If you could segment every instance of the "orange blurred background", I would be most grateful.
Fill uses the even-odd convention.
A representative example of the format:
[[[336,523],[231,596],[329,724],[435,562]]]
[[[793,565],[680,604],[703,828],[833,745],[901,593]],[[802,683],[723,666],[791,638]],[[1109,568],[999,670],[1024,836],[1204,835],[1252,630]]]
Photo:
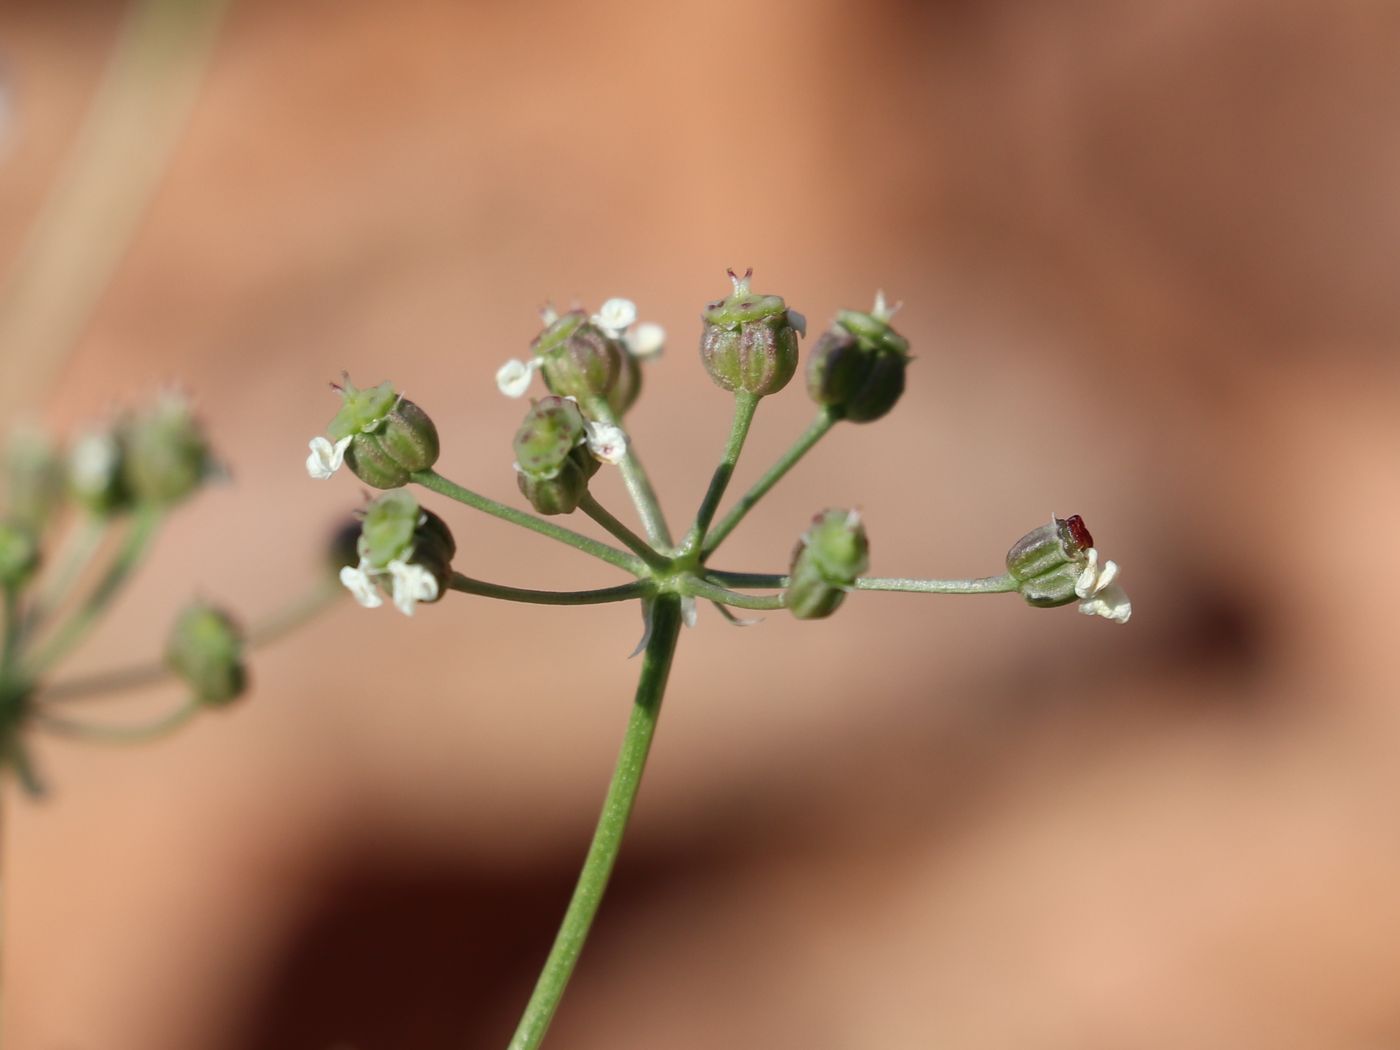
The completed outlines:
[[[540,305],[627,296],[672,336],[628,425],[674,519],[692,512],[725,437],[730,406],[696,362],[697,310],[726,289],[725,266],[748,267],[818,326],[886,289],[917,355],[904,402],[880,425],[839,427],[725,545],[725,568],[778,572],[814,510],[862,506],[878,575],[982,575],[1050,512],[1083,514],[1135,601],[1127,628],[1017,601],[858,594],[832,620],[731,629],[708,607],[683,639],[647,781],[616,880],[547,1045],[572,1048],[1376,1048],[1400,1046],[1400,745],[1393,600],[1400,497],[1400,8],[1388,3],[1227,0],[1042,5],[1012,2],[565,4],[233,0],[187,84],[190,120],[149,178],[129,236],[95,221],[75,266],[110,253],[114,271],[60,314],[69,336],[0,346],[0,370],[42,375],[29,354],[71,352],[47,391],[9,383],[0,404],[65,431],[173,381],[190,390],[234,480],[180,510],[145,572],[70,670],[95,670],[158,650],[174,609],[196,592],[259,618],[315,580],[326,532],[362,499],[355,479],[309,482],[304,449],[337,407],[325,384],[345,367],[362,384],[389,378],[432,413],[444,438],[443,473],[492,496],[515,498],[508,443],[522,408],[495,392],[493,371],[534,337]],[[348,604],[255,659],[253,694],[169,741],[138,750],[38,744],[53,796],[38,805],[5,788],[3,1037],[8,1050],[501,1047],[508,1039],[572,886],[627,716],[641,622],[632,606],[541,610],[455,596],[410,620]],[[160,154],[156,125],[135,120],[98,170],[72,170],[109,66],[144,4],[11,2],[0,8],[0,266],[20,274],[44,208],[70,177],[110,188]],[[461,571],[522,586],[603,586],[618,577],[575,553],[430,498],[455,526]],[[746,486],[795,437],[813,411],[797,383],[762,406],[736,482]],[[160,710],[169,687],[101,704],[115,718]],[[149,63],[162,71],[198,44],[175,37]],[[623,511],[621,483],[600,474],[602,501]]]

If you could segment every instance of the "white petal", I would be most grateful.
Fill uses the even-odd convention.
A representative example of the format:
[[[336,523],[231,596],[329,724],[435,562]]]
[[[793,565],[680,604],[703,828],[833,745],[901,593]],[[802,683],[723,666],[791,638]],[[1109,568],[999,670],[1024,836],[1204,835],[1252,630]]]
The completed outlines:
[[[538,358],[527,363],[514,358],[504,364],[496,373],[496,383],[501,392],[509,397],[516,398],[522,397],[527,392],[534,372],[539,366]]]
[[[415,606],[419,601],[430,602],[437,598],[439,593],[437,579],[424,567],[397,560],[390,562],[387,567],[393,581],[393,600],[396,607],[406,615],[411,616]]]
[[[807,321],[805,315],[789,308],[787,312],[790,324],[801,336],[805,337],[807,332]]]
[[[680,600],[680,605],[683,623],[687,628],[691,628],[695,627],[698,619],[698,613],[696,599],[691,596],[682,596]]]
[[[599,312],[593,315],[592,323],[615,337],[620,335],[636,321],[637,313],[635,305],[632,301],[622,298],[615,298],[605,301]]]
[[[1101,590],[1097,595],[1081,602],[1078,610],[1085,615],[1097,615],[1118,623],[1125,623],[1129,620],[1132,609],[1131,603],[1123,589],[1116,585],[1110,585]]]
[[[1119,569],[1115,561],[1109,560],[1104,563],[1094,586],[1094,593],[1097,594],[1103,591],[1111,585],[1117,576]]]
[[[1094,592],[1094,587],[1099,575],[1098,562],[1098,551],[1092,547],[1085,552],[1085,567],[1076,581],[1075,590],[1078,597],[1083,598],[1089,598]]]
[[[74,488],[81,493],[98,494],[106,490],[119,466],[120,448],[114,437],[106,433],[94,432],[85,435],[76,442],[71,452],[69,461],[70,479]]]
[[[360,605],[367,608],[374,608],[382,605],[383,601],[369,573],[364,570],[362,562],[361,567],[344,566],[340,572],[340,581],[351,593]]]
[[[649,322],[639,325],[625,334],[624,341],[630,353],[636,358],[645,359],[655,357],[662,352],[665,342],[665,330],[661,325]]]
[[[616,465],[626,456],[628,439],[621,426],[593,421],[585,421],[585,439],[590,452],[596,458],[605,463]]]
[[[314,479],[322,480],[330,478],[342,465],[345,451],[351,440],[350,435],[332,444],[326,437],[317,436],[309,442],[310,454],[306,461],[307,472]]]

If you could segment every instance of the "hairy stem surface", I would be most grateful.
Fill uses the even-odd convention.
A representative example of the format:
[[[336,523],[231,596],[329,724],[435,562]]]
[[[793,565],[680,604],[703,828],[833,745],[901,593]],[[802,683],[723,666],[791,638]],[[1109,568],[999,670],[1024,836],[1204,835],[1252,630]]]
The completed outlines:
[[[617,764],[582,871],[553,946],[510,1045],[510,1050],[534,1050],[541,1045],[581,952],[616,861],[637,793],[652,740],[682,621],[677,597],[665,594],[652,601],[650,634],[632,711]]]

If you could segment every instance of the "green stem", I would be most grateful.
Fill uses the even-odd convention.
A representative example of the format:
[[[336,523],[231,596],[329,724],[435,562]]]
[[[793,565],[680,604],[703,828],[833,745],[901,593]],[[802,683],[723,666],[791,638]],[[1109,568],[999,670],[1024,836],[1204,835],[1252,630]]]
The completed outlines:
[[[275,643],[305,626],[346,596],[346,591],[338,580],[331,579],[320,582],[295,601],[260,621],[253,623],[247,631],[247,643],[250,648],[261,648]]]
[[[96,725],[74,721],[39,710],[32,714],[32,720],[37,727],[62,736],[97,743],[129,744],[150,742],[170,734],[190,721],[204,707],[198,699],[191,697],[170,713],[149,723],[132,725]]]
[[[526,528],[566,544],[638,576],[646,575],[644,563],[632,555],[551,522],[480,495],[449,480],[432,470],[413,472],[412,479],[429,490],[509,522]]]
[[[83,639],[123,587],[142,559],[161,521],[161,512],[151,506],[139,509],[113,561],[89,597],[54,634],[34,658],[28,670],[31,679],[38,679]]]
[[[970,579],[858,578],[853,585],[854,590],[888,591],[948,594],[1012,593],[1018,589],[1017,581],[1008,575]],[[706,579],[716,584],[734,588],[785,588],[790,580],[786,575],[712,571],[706,571]]]
[[[660,504],[644,467],[629,441],[624,457],[619,464],[625,485],[641,519],[646,535],[654,548],[664,551],[671,550],[672,539]],[[595,420],[617,426],[617,419],[604,398],[589,398],[587,406],[589,414]]]
[[[571,976],[608,883],[638,791],[654,732],[681,625],[679,602],[675,596],[662,595],[650,606],[651,628],[633,708],[617,764],[582,871],[554,943],[510,1045],[510,1050],[535,1050],[541,1044]]]
[[[693,597],[702,597],[722,604],[744,609],[759,610],[776,610],[784,607],[784,598],[783,594],[758,596],[741,594],[712,582],[688,576],[681,585],[685,593]]]
[[[94,696],[120,692],[156,684],[172,676],[173,672],[162,661],[117,668],[49,685],[41,685],[35,699],[42,704],[87,699]],[[248,648],[258,649],[275,643],[312,620],[344,596],[344,589],[337,582],[321,583],[287,607],[252,625],[247,632]]]
[[[26,619],[24,631],[31,634],[41,626],[63,602],[93,559],[110,527],[110,519],[94,515],[85,515],[84,520],[71,528],[54,560],[55,570],[43,592],[34,602]]]
[[[710,534],[703,548],[702,560],[710,556],[746,515],[831,428],[840,419],[828,409],[823,409],[804,432],[789,449],[741,498]]]
[[[751,393],[741,392],[735,394],[734,411],[730,433],[721,460],[714,473],[693,525],[682,546],[681,554],[689,554],[702,548],[708,530],[735,469],[760,399]]]
[[[639,556],[653,569],[669,569],[669,559],[655,551],[649,544],[603,507],[590,492],[586,492],[578,505],[581,510]]]
[[[468,577],[460,573],[454,573],[450,589],[464,593],[515,602],[563,606],[612,603],[647,597],[652,592],[652,586],[649,582],[637,581],[609,588],[574,591],[562,591],[527,589],[490,583]]]
[[[23,620],[20,608],[19,588],[10,584],[3,587],[3,610],[4,622],[3,645],[0,649],[0,687],[8,682],[18,660]]]
[[[1017,591],[1018,582],[1009,575],[971,579],[955,579],[951,580],[896,578],[860,578],[855,581],[854,589],[861,590],[951,594],[1003,593]]]

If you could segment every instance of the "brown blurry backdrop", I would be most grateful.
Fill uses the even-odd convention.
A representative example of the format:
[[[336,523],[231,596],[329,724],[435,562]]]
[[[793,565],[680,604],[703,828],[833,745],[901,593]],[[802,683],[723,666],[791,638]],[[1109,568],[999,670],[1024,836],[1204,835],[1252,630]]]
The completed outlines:
[[[829,504],[864,507],[877,574],[981,575],[1050,511],[1083,513],[1135,600],[1127,628],[1015,601],[860,594],[830,621],[731,629],[708,607],[681,647],[637,821],[550,1045],[567,1048],[1357,1048],[1400,1047],[1400,742],[1394,614],[1400,510],[1400,9],[1390,3],[1257,0],[1042,4],[1012,2],[402,3],[234,1],[220,26],[184,137],[49,395],[26,394],[29,411],[64,430],[172,380],[190,389],[235,480],[181,509],[147,571],[76,663],[92,670],[158,649],[174,607],[198,592],[258,617],[312,581],[326,531],[361,500],[354,478],[308,482],[304,446],[335,411],[328,378],[391,379],[431,411],[444,437],[443,472],[492,495],[514,494],[508,442],[522,407],[494,391],[493,370],[534,336],[538,306],[627,295],[672,335],[629,425],[674,519],[692,511],[727,431],[728,405],[695,360],[697,311],[743,265],[818,325],[882,287],[906,304],[898,323],[916,347],[908,396],[885,423],[839,428],[725,546],[726,567],[779,572],[809,514]],[[536,610],[456,597],[412,619],[345,606],[255,660],[256,691],[237,706],[149,749],[39,748],[55,795],[37,806],[7,786],[4,817],[4,1037],[7,1050],[192,1050],[503,1047],[571,889],[627,716],[640,623],[633,607]],[[70,155],[124,17],[119,4],[6,2],[0,9],[0,265],[12,265]],[[600,586],[617,578],[584,557],[439,502],[458,532],[460,570],[521,585]],[[750,482],[804,425],[812,409],[797,385],[763,405],[737,483]],[[167,688],[103,708],[135,717],[172,699]]]

